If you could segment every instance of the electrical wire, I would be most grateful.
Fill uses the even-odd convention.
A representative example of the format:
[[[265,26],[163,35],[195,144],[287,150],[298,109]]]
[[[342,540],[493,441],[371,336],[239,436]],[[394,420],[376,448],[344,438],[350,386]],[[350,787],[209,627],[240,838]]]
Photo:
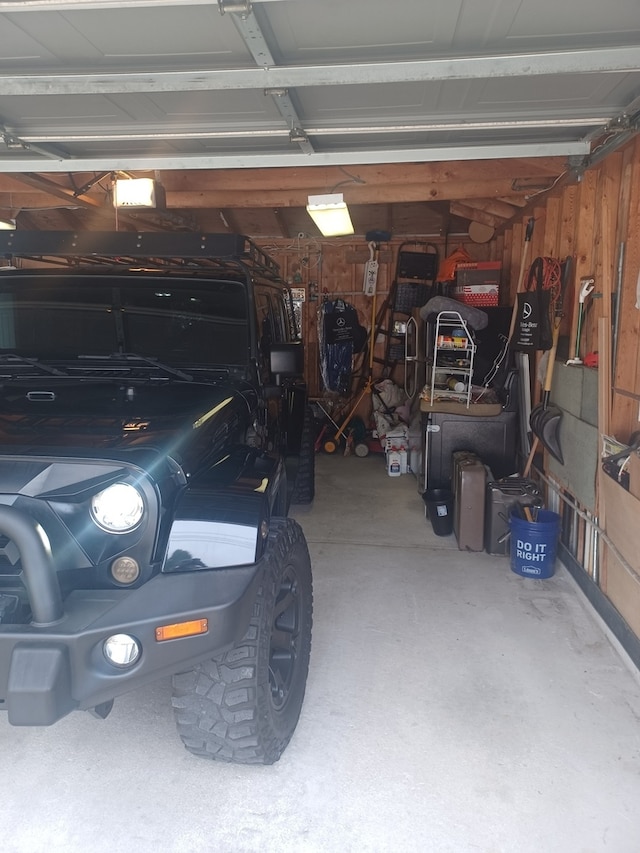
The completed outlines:
[[[524,200],[528,201],[542,194],[550,192],[558,183],[564,176],[568,174],[568,170],[564,170],[549,186],[532,193],[524,196]]]

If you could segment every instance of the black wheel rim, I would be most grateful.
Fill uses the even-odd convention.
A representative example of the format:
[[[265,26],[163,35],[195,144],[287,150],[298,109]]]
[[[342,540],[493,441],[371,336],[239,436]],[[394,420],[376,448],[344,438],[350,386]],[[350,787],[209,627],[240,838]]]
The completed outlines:
[[[276,596],[270,641],[269,680],[273,706],[280,711],[287,703],[295,677],[296,672],[303,614],[302,601],[297,575],[293,567],[289,566],[285,571]]]

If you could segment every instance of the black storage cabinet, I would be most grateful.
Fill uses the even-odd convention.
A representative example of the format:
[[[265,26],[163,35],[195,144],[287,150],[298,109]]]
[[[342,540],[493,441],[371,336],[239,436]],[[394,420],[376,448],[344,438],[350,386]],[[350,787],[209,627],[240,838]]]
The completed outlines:
[[[452,454],[456,451],[473,451],[489,469],[495,479],[509,476],[517,471],[517,412],[504,410],[494,416],[479,416],[454,414],[439,412],[422,412],[423,470],[422,489],[452,488]]]

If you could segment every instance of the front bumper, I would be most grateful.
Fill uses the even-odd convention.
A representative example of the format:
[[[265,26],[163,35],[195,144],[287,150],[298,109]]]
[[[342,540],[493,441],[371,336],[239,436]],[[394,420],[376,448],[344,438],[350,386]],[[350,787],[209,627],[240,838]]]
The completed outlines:
[[[157,575],[139,588],[126,590],[75,590],[62,602],[54,569],[26,526],[21,529],[12,529],[12,535],[20,539],[26,585],[31,598],[35,599],[34,620],[30,625],[0,624],[0,709],[8,710],[9,722],[15,725],[49,725],[75,709],[90,709],[153,680],[188,669],[200,662],[225,650],[241,639],[248,627],[263,567],[262,560],[246,566]],[[143,651],[134,666],[124,670],[109,663],[102,650],[104,640],[115,633],[126,633],[136,638]],[[195,636],[158,642],[155,633],[158,626],[204,618],[208,620],[208,632]],[[0,512],[0,528],[4,526]]]

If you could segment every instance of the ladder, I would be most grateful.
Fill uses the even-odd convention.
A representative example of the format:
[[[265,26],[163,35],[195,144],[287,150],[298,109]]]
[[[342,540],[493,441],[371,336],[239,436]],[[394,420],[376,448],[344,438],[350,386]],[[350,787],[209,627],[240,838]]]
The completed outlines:
[[[394,379],[396,371],[401,366],[403,371],[402,383],[408,396],[412,398],[417,390],[419,357],[418,325],[413,315],[415,310],[425,304],[430,295],[430,289],[436,279],[439,255],[437,247],[433,243],[410,241],[399,245],[395,275],[388,294],[380,308],[376,320],[375,341],[381,334],[384,338],[384,354],[374,358],[374,362],[381,365],[381,377]]]

